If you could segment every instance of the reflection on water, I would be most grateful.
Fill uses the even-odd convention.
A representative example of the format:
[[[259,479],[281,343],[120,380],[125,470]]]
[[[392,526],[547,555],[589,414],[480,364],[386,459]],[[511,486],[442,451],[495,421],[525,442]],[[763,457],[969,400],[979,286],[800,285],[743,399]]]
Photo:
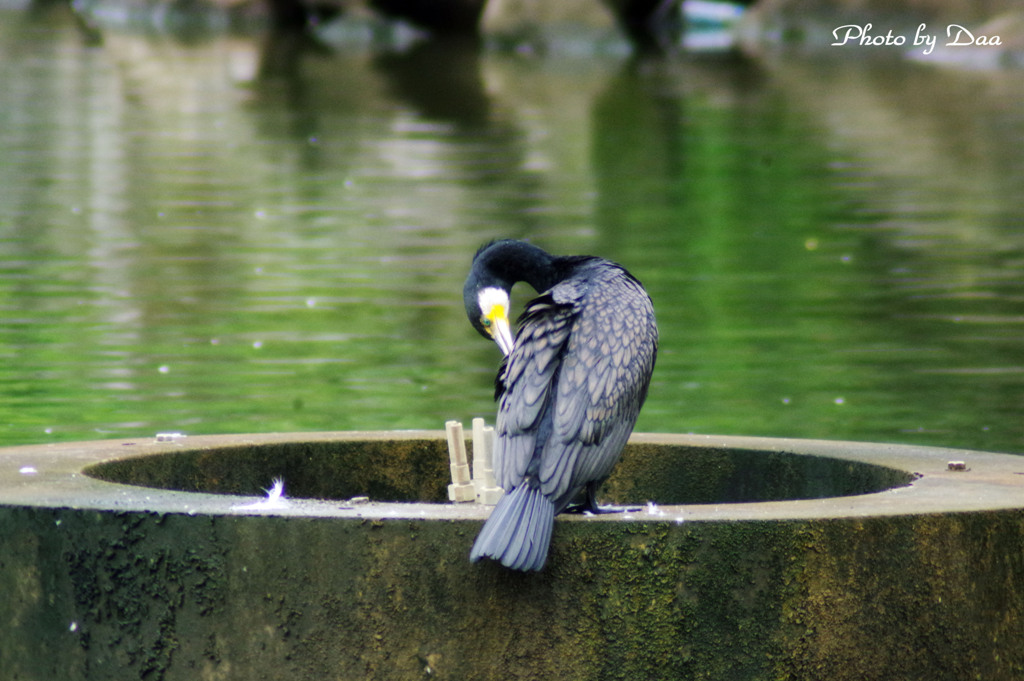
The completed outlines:
[[[6,14],[0,24],[0,444],[152,434],[161,429],[200,433],[290,430],[437,428],[447,419],[494,414],[490,386],[499,357],[465,322],[460,293],[469,258],[480,243],[496,236],[531,237],[556,252],[597,253],[623,262],[646,283],[657,306],[662,342],[654,384],[638,429],[910,442],[1023,451],[1024,230],[1024,93],[1019,74],[960,74],[907,65],[793,60],[778,63],[538,59],[482,52],[474,45],[422,45],[405,55],[321,48],[265,38],[214,38],[189,45],[138,35],[106,34],[98,46],[58,7],[40,15]]]

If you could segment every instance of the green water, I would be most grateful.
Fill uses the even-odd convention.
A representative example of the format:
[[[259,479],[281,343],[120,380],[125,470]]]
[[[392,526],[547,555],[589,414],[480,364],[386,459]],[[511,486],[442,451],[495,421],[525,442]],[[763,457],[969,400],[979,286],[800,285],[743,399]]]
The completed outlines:
[[[493,416],[492,383],[500,353],[473,333],[461,308],[461,284],[475,247],[496,236],[529,238],[557,253],[595,253],[621,262],[648,285],[662,333],[658,366],[638,430],[901,442],[1024,452],[1024,87],[1018,73],[960,73],[892,62],[792,58],[779,62],[541,58],[435,46],[405,54],[376,53],[364,46],[333,51],[268,39],[212,37],[186,44],[145,34],[88,36],[60,6],[42,12],[0,15],[0,445],[150,435],[317,430],[440,428],[445,420]]]

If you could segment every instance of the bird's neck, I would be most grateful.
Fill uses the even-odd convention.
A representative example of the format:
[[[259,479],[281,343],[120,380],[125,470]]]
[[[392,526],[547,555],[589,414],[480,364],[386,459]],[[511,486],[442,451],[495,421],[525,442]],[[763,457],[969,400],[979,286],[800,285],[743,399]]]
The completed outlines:
[[[539,292],[549,289],[564,278],[564,272],[560,264],[561,259],[551,255],[537,247],[525,242],[510,242],[501,249],[502,253],[495,253],[490,265],[492,272],[510,288],[515,282],[522,281],[528,283]]]

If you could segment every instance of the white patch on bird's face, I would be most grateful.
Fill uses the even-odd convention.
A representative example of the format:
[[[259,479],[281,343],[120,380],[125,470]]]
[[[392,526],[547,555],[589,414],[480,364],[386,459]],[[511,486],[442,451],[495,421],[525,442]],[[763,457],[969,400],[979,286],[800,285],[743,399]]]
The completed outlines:
[[[482,320],[489,320],[493,322],[494,316],[503,316],[507,319],[509,303],[509,298],[507,294],[503,289],[496,287],[488,287],[480,290],[478,294],[478,302],[482,316]],[[487,322],[483,322],[486,327]]]
[[[505,355],[511,354],[513,346],[513,339],[508,318],[510,300],[506,291],[497,287],[488,287],[480,290],[478,294],[478,302],[481,312],[480,322],[487,332],[495,341]]]

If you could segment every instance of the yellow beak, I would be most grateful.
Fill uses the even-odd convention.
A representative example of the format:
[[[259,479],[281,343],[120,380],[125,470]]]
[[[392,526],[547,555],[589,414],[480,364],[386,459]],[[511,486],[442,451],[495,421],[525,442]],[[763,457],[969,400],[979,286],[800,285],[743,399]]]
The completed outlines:
[[[495,305],[488,317],[491,323],[488,330],[495,341],[505,356],[510,354],[514,345],[514,340],[507,315],[503,306]]]

